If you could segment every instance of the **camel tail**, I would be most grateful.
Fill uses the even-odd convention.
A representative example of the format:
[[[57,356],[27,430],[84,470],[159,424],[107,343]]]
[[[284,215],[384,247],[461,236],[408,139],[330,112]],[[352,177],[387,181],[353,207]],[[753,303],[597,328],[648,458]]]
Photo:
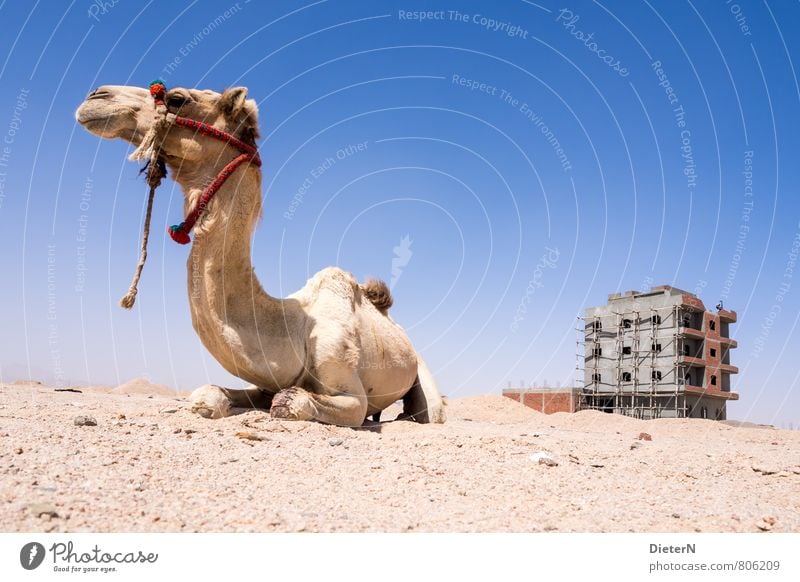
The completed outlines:
[[[385,282],[375,279],[369,279],[361,286],[366,296],[373,305],[382,313],[386,314],[393,304],[393,298],[389,289]]]

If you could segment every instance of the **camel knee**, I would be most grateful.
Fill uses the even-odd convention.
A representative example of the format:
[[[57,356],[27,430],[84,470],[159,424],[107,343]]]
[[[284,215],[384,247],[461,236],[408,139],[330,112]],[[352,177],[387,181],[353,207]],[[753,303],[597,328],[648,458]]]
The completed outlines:
[[[345,394],[333,396],[316,394],[299,387],[293,387],[279,391],[273,399],[270,413],[273,418],[291,420],[311,420],[340,426],[355,427],[362,425],[367,411],[367,400],[365,396]]]
[[[191,411],[206,418],[215,419],[229,416],[231,409],[231,402],[229,398],[220,387],[213,385],[207,384],[193,391],[189,398],[191,405]]]
[[[272,399],[270,410],[270,414],[273,418],[291,420],[314,420],[314,408],[311,396],[305,389],[298,387],[291,387],[279,391]]]

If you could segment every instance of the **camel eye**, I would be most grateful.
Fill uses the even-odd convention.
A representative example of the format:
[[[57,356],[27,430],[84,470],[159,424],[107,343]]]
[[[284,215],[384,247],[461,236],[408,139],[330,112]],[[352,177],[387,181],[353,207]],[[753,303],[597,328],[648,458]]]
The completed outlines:
[[[184,96],[178,95],[172,95],[167,98],[167,103],[168,107],[172,108],[177,109],[181,107],[185,104],[187,100]]]

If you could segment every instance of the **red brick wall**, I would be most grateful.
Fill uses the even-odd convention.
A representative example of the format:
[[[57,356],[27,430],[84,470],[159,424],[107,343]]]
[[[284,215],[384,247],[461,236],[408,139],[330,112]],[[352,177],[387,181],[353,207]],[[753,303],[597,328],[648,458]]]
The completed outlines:
[[[529,391],[518,391],[504,391],[503,396],[522,403],[526,406],[538,411],[548,414],[559,412],[575,412],[577,405],[577,396],[570,390],[557,391],[551,390]]]
[[[571,392],[558,392],[556,393],[543,393],[543,412],[550,414],[556,412],[574,412],[574,408],[572,394]]]

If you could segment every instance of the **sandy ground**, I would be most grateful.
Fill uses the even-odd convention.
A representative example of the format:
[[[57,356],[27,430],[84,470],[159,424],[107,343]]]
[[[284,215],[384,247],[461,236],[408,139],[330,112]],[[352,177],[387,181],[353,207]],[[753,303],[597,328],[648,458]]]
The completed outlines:
[[[399,421],[354,430],[309,423],[274,421],[264,411],[249,411],[221,420],[208,420],[189,413],[186,401],[166,388],[135,380],[115,389],[78,387],[82,392],[58,392],[41,385],[23,383],[0,385],[0,522],[3,531],[451,531],[607,531],[800,532],[800,432],[765,428],[741,428],[698,419],[643,421],[590,411],[546,416],[496,395],[449,400],[446,425],[421,425]],[[79,416],[92,416],[97,426],[75,425]],[[546,452],[558,465],[541,464],[535,454]]]

